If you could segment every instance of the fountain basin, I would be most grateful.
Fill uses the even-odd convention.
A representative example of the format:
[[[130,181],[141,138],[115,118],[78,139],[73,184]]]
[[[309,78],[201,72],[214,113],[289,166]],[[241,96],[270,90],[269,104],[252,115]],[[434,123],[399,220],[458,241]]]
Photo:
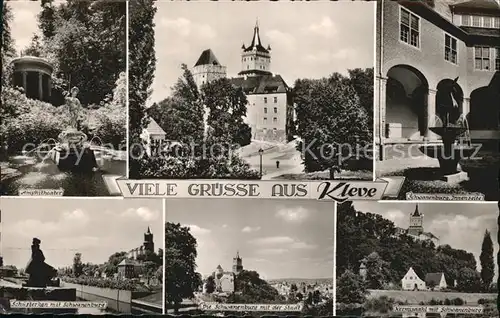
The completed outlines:
[[[97,164],[95,155],[93,150],[88,147],[82,146],[78,147],[76,146],[72,147],[61,146],[55,147],[53,151],[50,155],[51,159],[57,164],[58,168],[62,171],[87,172],[93,171],[93,169],[98,167]]]
[[[457,173],[461,171],[459,164],[460,160],[470,158],[477,150],[479,146],[473,146],[451,145],[451,151],[444,145],[424,145],[419,147],[420,151],[427,156],[433,158],[438,159],[442,173],[445,175],[449,175]]]
[[[33,157],[23,155],[19,155],[17,156],[16,156],[9,158],[10,163],[17,166],[26,165],[33,165],[37,162],[36,161]]]

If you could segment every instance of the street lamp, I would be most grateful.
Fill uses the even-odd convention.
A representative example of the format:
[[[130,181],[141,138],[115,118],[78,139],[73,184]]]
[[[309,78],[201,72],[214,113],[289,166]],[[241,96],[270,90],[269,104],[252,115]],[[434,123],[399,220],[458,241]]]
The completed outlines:
[[[260,178],[262,178],[262,158],[264,150],[261,148],[259,148],[258,153],[259,151],[260,161]]]

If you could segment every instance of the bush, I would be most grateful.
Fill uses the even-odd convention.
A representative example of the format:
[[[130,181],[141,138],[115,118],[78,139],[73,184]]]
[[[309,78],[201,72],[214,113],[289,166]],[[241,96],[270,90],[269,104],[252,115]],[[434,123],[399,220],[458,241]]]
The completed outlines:
[[[87,276],[81,276],[77,278],[65,276],[60,279],[65,282],[70,283],[96,287],[105,288],[125,290],[134,291],[140,291],[144,290],[144,286],[136,281],[130,280],[122,280],[106,278],[99,278]]]
[[[382,296],[378,298],[371,298],[366,301],[365,306],[365,310],[368,311],[376,312],[381,313],[387,313],[392,310],[395,300],[386,296]]]

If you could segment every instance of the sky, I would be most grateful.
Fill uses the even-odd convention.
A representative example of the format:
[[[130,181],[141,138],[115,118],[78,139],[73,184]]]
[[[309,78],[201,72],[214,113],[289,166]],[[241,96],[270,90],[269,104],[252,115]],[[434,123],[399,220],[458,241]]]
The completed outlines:
[[[189,227],[198,244],[197,271],[205,277],[211,274],[219,264],[227,271],[232,271],[232,259],[239,250],[244,269],[255,270],[265,279],[302,278],[329,278],[333,276],[334,214],[334,202],[323,202],[312,200],[291,200],[287,202],[279,200],[257,200],[247,201],[243,199],[171,199],[166,204],[166,222],[178,223]]]
[[[38,27],[37,15],[41,10],[40,1],[24,1],[20,0],[18,1],[9,1],[8,3],[12,10],[13,16],[13,20],[11,23],[11,33],[14,40],[15,48],[18,53],[29,45],[33,36],[35,33],[40,34],[40,31]],[[55,1],[56,4],[58,1]]]
[[[482,203],[419,203],[419,212],[424,213],[424,231],[434,233],[440,240],[440,245],[447,244],[456,249],[462,249],[474,254],[478,266],[478,270],[480,270],[479,256],[481,252],[481,246],[485,230],[489,231],[494,244],[494,252],[495,260],[499,248],[497,240],[498,227],[497,224],[498,210],[497,203]],[[369,212],[379,214],[392,221],[399,227],[408,228],[409,224],[409,214],[415,211],[416,203],[396,203],[354,202],[355,209],[361,212]],[[495,266],[496,274],[498,278],[498,273],[497,266]]]
[[[161,200],[119,199],[76,199],[72,198],[56,199],[15,199],[1,198],[1,242],[0,249],[5,265],[14,265],[18,268],[24,268],[31,255],[30,248],[33,236],[41,239],[41,248],[46,258],[46,262],[55,267],[62,267],[71,266],[74,254],[78,252],[82,253],[82,261],[86,263],[103,264],[114,252],[127,251],[142,245],[144,239],[143,235],[149,225],[154,237],[155,251],[163,247],[163,204]]]
[[[155,46],[157,62],[152,94],[150,103],[161,101],[170,94],[170,89],[181,74],[180,64],[184,63],[191,67],[195,64],[202,51],[211,48],[220,63],[226,66],[228,77],[236,76],[240,69],[240,56],[242,44],[249,45],[253,35],[253,29],[258,18],[261,40],[264,46],[271,45],[271,72],[282,75],[288,85],[292,86],[297,78],[321,78],[336,72],[347,74],[347,69],[373,67],[374,61],[374,2],[331,1],[319,2],[272,2],[268,1],[238,2],[201,2],[170,1],[157,3],[157,12],[155,18]]]

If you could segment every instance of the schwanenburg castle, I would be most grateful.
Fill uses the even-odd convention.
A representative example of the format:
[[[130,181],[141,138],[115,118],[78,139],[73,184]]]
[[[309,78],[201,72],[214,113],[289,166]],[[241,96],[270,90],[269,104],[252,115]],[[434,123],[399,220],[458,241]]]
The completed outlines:
[[[261,42],[258,23],[254,29],[252,41],[249,46],[243,45],[241,49],[241,70],[238,74],[238,77],[230,78],[232,84],[243,89],[248,101],[245,121],[251,127],[252,139],[272,141],[286,142],[289,129],[293,121],[293,109],[290,89],[281,76],[271,72],[271,46],[264,47]],[[227,77],[226,68],[219,62],[211,49],[204,50],[192,69],[193,76],[199,88],[204,84],[218,79]]]
[[[468,122],[472,141],[496,147],[500,136],[500,0],[453,0],[399,1],[381,0],[377,4],[376,88],[375,86],[376,141],[379,145],[379,159],[384,160],[383,146],[392,144],[432,142],[439,138],[428,129],[436,119],[436,97],[442,87],[446,87],[446,83],[458,77],[459,93],[460,97],[458,101],[460,113],[464,115]]]

